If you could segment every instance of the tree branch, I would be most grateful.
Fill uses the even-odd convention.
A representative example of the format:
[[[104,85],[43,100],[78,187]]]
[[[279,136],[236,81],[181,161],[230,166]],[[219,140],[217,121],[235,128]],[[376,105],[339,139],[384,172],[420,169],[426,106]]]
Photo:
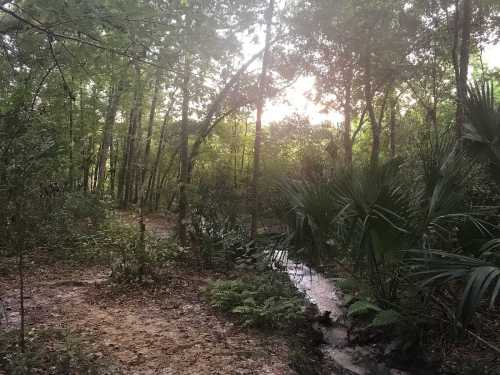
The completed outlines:
[[[21,22],[40,32],[46,34],[50,37],[57,39],[63,39],[78,42],[85,45],[98,49],[106,51],[125,57],[132,59],[134,62],[138,62],[153,66],[160,69],[177,73],[179,73],[174,70],[168,69],[153,62],[148,60],[142,59],[136,56],[131,55],[127,53],[111,47],[105,46],[80,38],[69,35],[59,33],[51,30],[47,28],[42,25],[38,25],[10,10],[1,5],[0,6],[0,11],[1,11],[11,16]]]

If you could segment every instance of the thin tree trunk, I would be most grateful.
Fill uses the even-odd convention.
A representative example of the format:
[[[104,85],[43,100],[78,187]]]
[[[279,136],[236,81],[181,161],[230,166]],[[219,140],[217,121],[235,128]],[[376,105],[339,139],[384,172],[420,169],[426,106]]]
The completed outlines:
[[[69,142],[70,140],[69,149],[69,177],[68,175],[69,183],[69,190],[71,191],[73,190],[74,180],[74,157],[73,153],[74,149],[73,124],[73,100],[70,96],[68,99],[69,103]]]
[[[437,134],[437,121],[438,99],[438,90],[437,63],[435,60],[436,51],[434,55],[432,74],[432,94],[431,113],[429,114],[432,128],[434,133]]]
[[[234,189],[237,189],[238,183],[237,179],[238,175],[238,157],[237,136],[237,126],[238,124],[236,118],[233,125],[233,178],[233,185]]]
[[[352,167],[352,152],[351,129],[351,113],[352,115],[351,100],[352,100],[351,95],[353,76],[353,70],[352,63],[353,62],[349,61],[349,65],[345,72],[345,92],[344,115],[344,132],[343,137],[345,161],[345,165],[349,168]]]
[[[162,75],[160,69],[157,69],[156,76],[154,86],[154,90],[151,105],[149,116],[146,143],[145,147],[143,164],[142,180],[145,181],[149,166],[149,159],[151,144],[152,137],[157,104],[159,97]]]
[[[152,200],[156,193],[155,190],[156,181],[158,176],[161,157],[164,151],[164,147],[166,140],[167,126],[170,118],[170,114],[172,110],[175,103],[174,99],[177,89],[175,89],[170,97],[170,101],[169,106],[165,114],[162,126],[160,131],[160,135],[158,147],[154,163],[151,172],[148,186],[148,190],[146,199],[151,205]]]
[[[92,175],[93,179],[92,180],[92,191],[95,192],[97,187],[98,166],[98,160],[96,160],[93,167]],[[100,147],[99,150],[100,152]]]
[[[472,21],[472,0],[463,0],[462,3],[461,35],[460,52],[459,66],[457,86],[457,97],[456,120],[456,132],[459,139],[462,137],[465,118],[465,110],[464,105],[467,93],[467,86],[468,70],[470,50],[471,23]],[[457,29],[454,33],[458,33]]]
[[[84,152],[83,161],[83,179],[82,183],[83,187],[83,191],[86,193],[88,192],[90,167],[90,163],[91,143],[91,138],[89,138],[87,148]]]
[[[132,197],[134,180],[136,172],[136,160],[137,138],[138,128],[140,127],[142,98],[141,75],[140,67],[136,64],[136,78],[133,104],[130,115],[129,126],[127,137],[124,149],[124,154],[122,166],[122,170],[119,187],[121,193],[119,197],[122,208],[127,208]]]
[[[105,119],[102,142],[98,157],[98,162],[97,169],[98,167],[97,184],[97,193],[102,196],[103,191],[108,155],[112,146],[112,134],[117,111],[125,80],[121,79],[117,84],[113,84],[110,88],[108,106]]]
[[[370,53],[371,52],[367,51],[365,56],[364,89],[364,93],[366,104],[367,111],[368,113],[372,131],[372,147],[370,161],[372,167],[376,167],[379,161],[380,147],[381,142],[380,141],[380,125],[377,120],[374,109],[373,104],[373,95],[371,83],[371,68]]]
[[[159,142],[155,158],[149,178],[148,187],[146,197],[146,201],[150,203],[150,209],[152,205],[152,200],[155,194],[155,186],[157,178],[159,165],[162,153],[163,153],[163,148],[165,140],[165,136],[168,119],[168,114],[165,114],[162,126],[160,132]]]
[[[80,107],[79,120],[79,132],[78,139],[83,139],[85,134],[84,123],[84,92],[81,80],[80,82],[80,87],[79,100]],[[85,148],[79,144],[79,149],[81,158],[80,162],[80,166],[79,168],[81,172],[81,180],[79,177],[79,183],[78,190],[82,190],[84,181],[84,177],[83,176],[85,172]]]
[[[163,188],[166,184],[168,176],[173,167],[176,160],[177,154],[179,151],[178,147],[173,153],[165,170],[161,179],[158,179],[156,188],[155,203],[155,209],[158,209],[159,201],[160,197],[160,193]],[[175,176],[176,180],[179,176]],[[170,210],[170,208],[167,209]]]
[[[396,156],[396,105],[395,103],[391,106],[390,119],[390,154],[391,158],[395,158]]]
[[[180,160],[179,191],[178,216],[178,231],[179,241],[182,246],[186,246],[187,244],[186,221],[188,208],[187,193],[186,189],[189,182],[189,167],[188,142],[189,112],[190,96],[190,92],[189,88],[191,76],[191,68],[189,58],[186,51],[184,58],[184,75],[182,89],[182,96],[183,100],[182,105],[182,113],[180,137],[180,144],[179,148]]]
[[[251,239],[255,241],[257,234],[258,216],[260,203],[258,185],[259,185],[260,169],[261,134],[262,119],[262,115],[264,104],[264,99],[266,92],[266,87],[267,73],[269,62],[269,53],[271,38],[273,13],[274,9],[274,0],[269,0],[269,5],[266,14],[266,29],[265,48],[263,57],[262,68],[259,84],[259,95],[256,108],[256,122],[254,148],[254,152],[253,179],[251,189],[251,194],[252,202],[251,211],[252,215],[250,235]]]
[[[20,305],[20,324],[19,343],[22,354],[25,352],[25,317],[24,294],[24,250],[22,244],[19,243],[22,241],[15,241],[18,242],[18,245],[19,256],[18,261],[19,284],[20,290],[19,295],[20,301],[19,299]],[[17,235],[21,235],[18,232]]]
[[[240,172],[240,176],[243,176],[244,167],[244,163],[246,150],[246,141],[248,130],[248,118],[246,118],[245,121],[245,130],[243,140],[242,150],[241,161]]]
[[[110,172],[109,170],[110,180],[109,192],[112,200],[115,198],[115,180],[117,164],[117,160],[118,148],[114,141],[113,136],[111,137],[110,148]]]

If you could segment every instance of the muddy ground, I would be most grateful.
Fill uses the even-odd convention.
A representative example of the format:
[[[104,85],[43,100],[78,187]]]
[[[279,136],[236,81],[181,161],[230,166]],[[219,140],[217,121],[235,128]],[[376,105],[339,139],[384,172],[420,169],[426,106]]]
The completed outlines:
[[[29,266],[25,300],[28,330],[34,327],[38,329],[48,328],[67,329],[80,338],[87,350],[113,364],[119,374],[295,374],[288,366],[288,350],[285,339],[265,335],[255,331],[243,329],[212,309],[203,299],[202,289],[214,275],[206,272],[201,273],[178,269],[172,270],[170,280],[166,285],[146,288],[132,287],[118,287],[108,281],[110,270],[104,267],[70,268],[63,263],[38,265],[34,263]],[[13,329],[19,324],[18,288],[15,276],[0,275],[0,296],[7,310],[8,324],[3,320],[0,330]],[[159,218],[153,217],[145,221],[148,228],[154,235],[165,235],[168,229]],[[133,222],[135,218],[125,217],[126,221]],[[15,261],[0,258],[3,263]]]

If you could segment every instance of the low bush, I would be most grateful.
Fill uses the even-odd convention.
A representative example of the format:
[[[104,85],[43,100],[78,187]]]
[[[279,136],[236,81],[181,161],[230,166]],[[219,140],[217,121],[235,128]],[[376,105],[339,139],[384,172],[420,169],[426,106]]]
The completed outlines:
[[[143,242],[138,238],[137,232],[130,228],[127,235],[120,247],[113,253],[112,274],[112,280],[117,283],[138,283],[145,284],[155,282],[161,282],[168,278],[170,267],[178,262],[185,256],[185,249],[179,247],[173,239],[159,239],[146,235]]]
[[[267,273],[263,275],[248,275],[242,278],[231,280],[218,280],[210,284],[206,291],[207,299],[212,306],[233,314],[246,326],[280,329],[288,327],[304,318],[304,299],[290,283],[285,275]]]

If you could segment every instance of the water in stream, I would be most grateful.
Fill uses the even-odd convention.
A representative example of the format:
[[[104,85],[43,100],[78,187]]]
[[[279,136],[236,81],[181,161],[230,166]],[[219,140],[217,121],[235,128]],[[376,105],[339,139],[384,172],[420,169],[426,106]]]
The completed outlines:
[[[333,323],[331,327],[317,324],[315,328],[321,331],[326,343],[322,349],[326,357],[334,361],[339,369],[339,373],[346,374],[366,375],[373,374],[404,374],[404,372],[388,368],[376,360],[370,347],[348,346],[348,328],[340,322],[344,312],[343,304],[340,290],[335,286],[335,281],[326,277],[300,262],[295,262],[288,258],[286,253],[280,253],[275,258],[286,270],[287,274],[298,290],[304,293],[309,301],[317,306],[320,313],[329,312]]]

